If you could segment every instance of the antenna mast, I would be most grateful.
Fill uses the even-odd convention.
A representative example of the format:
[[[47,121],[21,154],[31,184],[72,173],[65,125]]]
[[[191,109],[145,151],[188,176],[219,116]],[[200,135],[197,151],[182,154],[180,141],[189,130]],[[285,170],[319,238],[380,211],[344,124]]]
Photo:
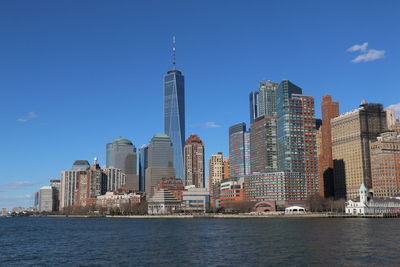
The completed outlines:
[[[173,54],[173,70],[176,70],[176,43],[175,36],[173,36],[172,39],[173,44],[172,48]]]

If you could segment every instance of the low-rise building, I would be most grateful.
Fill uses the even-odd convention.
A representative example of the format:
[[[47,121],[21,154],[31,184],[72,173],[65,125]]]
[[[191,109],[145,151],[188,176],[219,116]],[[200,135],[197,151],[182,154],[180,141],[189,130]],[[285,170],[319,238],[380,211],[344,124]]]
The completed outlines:
[[[354,200],[350,200],[346,202],[345,210],[346,214],[360,215],[371,214],[396,213],[400,212],[400,199],[396,198],[372,198],[369,194],[367,189],[363,183],[359,189],[359,198]]]
[[[106,192],[106,194],[104,195],[97,196],[96,206],[98,207],[105,208],[108,210],[115,208],[121,208],[127,205],[140,204],[141,202],[142,197],[140,194],[134,193],[119,193],[111,191],[110,192]]]
[[[181,201],[177,200],[171,192],[166,189],[161,189],[155,193],[152,197],[148,199],[148,214],[151,215],[164,215],[176,213],[176,212],[181,211]]]
[[[232,177],[234,178],[225,179],[221,182],[220,189],[219,198],[221,207],[226,207],[231,205],[245,200],[245,196],[243,188],[243,183],[244,179],[243,177],[239,178],[238,178]]]
[[[194,186],[187,186],[186,189],[188,190],[183,191],[183,198],[182,207],[185,213],[204,213],[208,211],[210,207],[210,195],[207,189],[208,188],[197,188]]]

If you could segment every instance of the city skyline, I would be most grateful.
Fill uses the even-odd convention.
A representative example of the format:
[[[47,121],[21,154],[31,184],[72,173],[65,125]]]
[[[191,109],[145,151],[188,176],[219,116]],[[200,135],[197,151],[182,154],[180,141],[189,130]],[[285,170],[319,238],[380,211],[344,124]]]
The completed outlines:
[[[322,26],[328,27],[339,19],[323,20],[321,27],[312,26],[310,19],[302,18],[302,25],[266,23],[258,19],[249,20],[254,29],[247,31],[241,26],[236,31],[230,30],[234,15],[226,15],[227,23],[220,23],[221,29],[227,29],[224,40],[214,32],[196,35],[183,30],[175,29],[165,32],[157,32],[153,37],[136,29],[131,31],[127,26],[115,33],[116,38],[101,44],[104,36],[112,36],[114,30],[125,22],[129,25],[138,25],[136,21],[124,13],[120,20],[113,24],[108,19],[106,23],[97,26],[84,20],[84,12],[77,14],[79,20],[84,26],[81,32],[68,30],[75,25],[70,19],[65,27],[54,15],[66,16],[71,14],[72,10],[43,13],[38,5],[32,4],[20,9],[12,4],[1,10],[1,22],[11,26],[11,30],[4,29],[0,31],[7,40],[2,46],[7,53],[0,52],[4,60],[0,65],[4,78],[0,83],[3,98],[11,100],[1,107],[0,116],[4,137],[0,142],[3,148],[0,159],[7,167],[5,172],[0,178],[0,207],[10,207],[12,202],[27,206],[33,202],[33,192],[39,187],[47,185],[49,178],[60,178],[60,170],[66,170],[75,159],[90,160],[94,157],[99,157],[101,166],[105,165],[104,145],[119,136],[127,137],[138,147],[146,143],[156,132],[162,132],[162,76],[170,67],[170,37],[175,34],[179,39],[179,67],[185,74],[187,85],[186,136],[196,132],[205,142],[207,163],[210,155],[220,151],[228,155],[228,127],[241,121],[249,123],[248,93],[257,90],[258,82],[269,79],[280,83],[286,77],[301,86],[307,94],[315,97],[316,117],[320,118],[320,103],[322,94],[331,94],[340,104],[340,113],[355,109],[362,99],[375,103],[382,103],[385,108],[400,101],[390,95],[396,96],[396,89],[387,82],[396,76],[395,63],[400,58],[395,48],[399,43],[398,37],[383,37],[373,22],[355,22],[341,33],[332,29],[322,33]],[[43,22],[55,20],[55,26],[45,26],[41,21],[34,21],[29,27],[25,19],[17,25],[10,17],[21,17],[29,8],[33,8],[32,17],[43,15]],[[287,38],[279,35],[279,28],[295,35],[295,29],[300,29],[305,35],[298,44],[285,45]],[[386,30],[395,33],[397,24],[391,22],[390,15],[395,9],[383,4],[386,8],[380,10]],[[256,33],[264,25],[277,35],[276,40],[268,42]],[[316,45],[307,41],[307,27],[320,34],[320,39],[315,40]],[[281,64],[279,59],[290,58],[294,65],[303,63],[307,65],[306,70]],[[106,8],[95,6],[92,18],[99,23]],[[350,3],[344,17],[343,25],[350,22],[350,13],[356,9],[356,5]],[[110,126],[94,136],[90,130],[106,123]],[[270,56],[274,65],[266,68],[265,63],[250,64],[255,61],[266,61]],[[200,26],[195,19],[189,21],[196,30],[205,29],[208,25]],[[253,4],[244,16],[249,17],[251,12],[258,13],[256,9],[260,4]],[[362,15],[356,14],[360,20],[373,13],[373,6]],[[217,14],[205,9],[213,22],[217,19]],[[82,102],[98,101],[99,109]],[[233,14],[237,14],[240,7],[236,3],[231,7]],[[24,168],[18,166],[22,157],[28,159]],[[30,49],[25,49],[20,46],[25,41],[30,42]],[[149,5],[142,4],[139,8],[150,13]],[[381,91],[383,86],[388,94],[377,94],[374,90]],[[322,14],[328,7],[316,6]],[[36,35],[42,28],[48,36]],[[155,29],[159,25],[148,23],[149,29]],[[66,45],[61,43],[72,37],[72,42]],[[121,9],[115,7],[109,12],[114,14]],[[136,37],[132,39],[123,36],[133,33]],[[372,51],[384,51],[384,56],[377,54]],[[102,33],[98,31],[102,26],[108,26]],[[175,19],[173,23],[178,24],[184,20]],[[98,44],[93,51],[89,52],[94,43]],[[140,103],[150,99],[151,105]],[[55,34],[57,27],[61,28],[60,34]],[[343,38],[329,42],[342,34]],[[363,27],[369,28],[371,32],[362,31]],[[221,4],[217,4],[217,10],[222,10]],[[324,54],[326,62],[319,59]],[[311,58],[298,53],[310,54]],[[13,35],[10,30],[21,33]],[[157,46],[148,45],[158,41]],[[145,55],[140,57],[138,49]],[[280,8],[271,4],[272,9]],[[8,9],[9,14],[2,13]]]

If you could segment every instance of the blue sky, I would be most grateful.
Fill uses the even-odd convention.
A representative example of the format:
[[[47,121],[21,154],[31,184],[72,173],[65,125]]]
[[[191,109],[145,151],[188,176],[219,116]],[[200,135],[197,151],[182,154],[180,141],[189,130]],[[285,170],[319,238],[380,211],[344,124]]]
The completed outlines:
[[[0,160],[1,164],[0,185],[0,207],[31,206],[33,193],[48,182],[50,178],[58,178],[61,170],[69,169],[74,160],[99,158],[101,164],[105,164],[105,144],[120,135],[132,140],[137,147],[148,142],[154,134],[163,131],[163,76],[171,67],[171,36],[177,35],[177,67],[184,73],[186,81],[186,134],[196,133],[205,141],[207,155],[221,151],[228,157],[228,127],[235,123],[249,120],[248,92],[257,89],[257,82],[264,79],[279,81],[288,79],[303,88],[303,94],[315,96],[319,116],[321,95],[329,93],[339,102],[341,112],[356,108],[362,99],[387,105],[400,103],[400,92],[397,79],[400,75],[400,1],[160,1],[4,1],[0,3],[0,130]]]

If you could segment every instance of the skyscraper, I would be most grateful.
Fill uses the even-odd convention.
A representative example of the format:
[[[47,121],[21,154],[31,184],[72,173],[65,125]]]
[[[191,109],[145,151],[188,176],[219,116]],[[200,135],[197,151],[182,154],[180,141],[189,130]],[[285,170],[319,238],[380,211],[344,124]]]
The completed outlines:
[[[287,80],[283,80],[279,85],[276,91],[277,131],[278,155],[278,171],[283,171],[298,172],[304,175],[303,187],[306,191],[305,196],[319,193],[319,184],[317,164],[316,145],[316,129],[314,111],[314,99],[310,96],[302,95],[302,89],[294,84]]]
[[[258,91],[254,91],[249,94],[250,110],[250,124],[253,124],[256,119],[258,118],[259,114],[259,93]]]
[[[148,145],[142,145],[140,149],[139,150],[139,191],[144,192],[145,190],[145,172],[148,165]]]
[[[131,141],[121,137],[120,137],[107,144],[106,149],[106,168],[112,167],[123,170],[121,171],[126,174],[126,189],[138,191],[139,189],[139,179],[137,175],[137,162],[136,149]]]
[[[173,67],[164,77],[164,131],[171,139],[173,146],[173,160],[176,171],[176,177],[183,179],[183,151],[185,139],[185,94],[184,77],[180,71],[176,69],[175,52],[175,39],[174,37],[173,55],[174,53]]]
[[[44,186],[40,188],[39,201],[39,211],[42,212],[52,212],[53,210],[53,188],[50,186]]]
[[[184,186],[193,185],[198,188],[202,188],[205,187],[205,180],[204,178],[205,174],[204,145],[201,139],[197,135],[193,134],[186,140],[184,150],[185,162],[184,160],[185,175]]]
[[[242,122],[229,127],[229,149],[230,169],[230,173],[231,177],[239,177],[250,173],[250,138],[249,133],[246,129],[246,123]]]
[[[386,113],[383,109],[382,104],[367,103],[363,101],[359,108],[343,114],[331,120],[332,130],[332,154],[334,165],[334,188],[335,198],[344,198],[351,199],[359,196],[359,188],[362,183],[369,189],[372,189],[371,165],[370,154],[370,142],[376,141],[378,135],[387,129]]]
[[[267,118],[271,117],[276,116],[276,91],[278,87],[278,83],[267,80],[268,81],[263,81],[259,82],[259,117],[263,116]]]
[[[147,167],[145,173],[145,191],[147,196],[152,196],[154,192],[154,187],[160,182],[163,177],[175,177],[176,173],[175,169],[173,166],[173,149],[172,145],[171,140],[168,135],[162,134],[156,134],[151,140],[148,146],[147,159]]]
[[[219,195],[219,186],[221,182],[224,177],[224,169],[223,156],[222,152],[218,152],[217,154],[212,154],[209,160],[209,178],[208,183],[210,195],[213,199],[214,201]],[[214,203],[213,202],[212,200],[212,206]]]
[[[331,120],[339,115],[339,103],[332,101],[332,95],[323,95],[323,99],[321,104],[322,120],[322,125],[320,129],[321,135],[321,142],[318,161],[319,163],[319,176],[320,192],[321,196],[330,197],[334,196],[333,182],[334,184],[333,171],[332,146],[332,133]]]

